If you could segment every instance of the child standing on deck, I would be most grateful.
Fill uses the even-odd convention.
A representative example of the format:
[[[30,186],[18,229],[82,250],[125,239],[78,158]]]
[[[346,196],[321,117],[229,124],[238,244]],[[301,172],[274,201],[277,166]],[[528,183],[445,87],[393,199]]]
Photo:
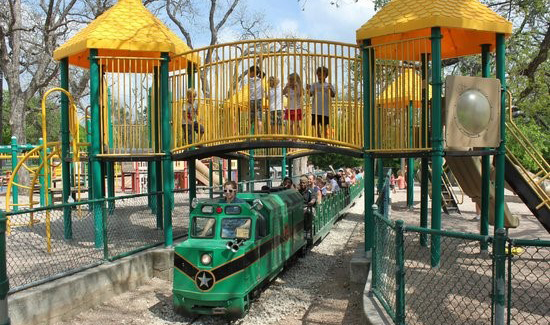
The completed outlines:
[[[250,117],[249,115],[251,126],[254,122],[257,128],[254,132],[255,134],[262,133],[262,103],[264,92],[262,81],[263,74],[258,66],[250,66],[248,73],[249,100]]]
[[[194,89],[190,88],[186,91],[186,97],[185,104],[183,107],[183,119],[182,123],[183,129],[183,144],[190,144],[198,141],[193,141],[194,132],[198,133],[199,136],[204,134],[204,127],[198,123],[198,102],[194,99],[197,97],[197,93]],[[198,140],[198,136],[195,140]]]
[[[327,67],[321,66],[316,69],[316,74],[318,81],[312,85],[306,85],[306,90],[308,94],[312,96],[312,124],[316,130],[316,135],[320,137],[324,135],[328,138],[329,130],[329,118],[330,98],[334,98],[336,94],[333,85],[325,81],[328,76],[329,71]]]
[[[284,119],[290,121],[291,134],[300,135],[300,125],[302,118],[302,89],[301,80],[300,76],[296,73],[291,73],[288,77],[288,81],[287,85],[283,88],[283,95],[287,96],[288,100],[288,106],[286,110],[285,109]]]
[[[269,77],[269,88],[268,95],[270,114],[270,120],[272,129],[272,133],[281,133],[282,125],[282,91],[279,82],[279,78],[273,77]]]

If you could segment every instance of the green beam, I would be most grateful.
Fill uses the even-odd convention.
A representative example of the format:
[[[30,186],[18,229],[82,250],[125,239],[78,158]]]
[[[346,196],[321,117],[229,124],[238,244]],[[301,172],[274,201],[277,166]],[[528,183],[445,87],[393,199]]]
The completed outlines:
[[[366,40],[363,44],[362,49],[362,59],[363,89],[363,107],[364,143],[363,147],[364,151],[364,191],[365,231],[365,250],[366,252],[372,249],[374,245],[374,216],[372,206],[374,203],[374,159],[371,152],[366,152],[371,149],[371,117],[373,108],[374,92],[374,80],[373,75],[374,51],[368,48],[370,45],[370,40]]]
[[[107,176],[107,197],[115,197],[115,169],[114,162],[106,162]],[[108,97],[107,104],[107,115],[108,121],[107,125],[108,127],[108,145],[111,150],[113,147],[113,137],[112,114],[112,106],[111,108],[112,98],[111,89],[107,87],[107,93]],[[109,214],[113,212],[115,207],[115,200],[107,202]]]
[[[232,168],[231,163],[232,165],[231,159],[228,159],[227,162],[227,180],[230,181],[232,180]]]
[[[287,148],[282,148],[282,154],[281,173],[281,177],[282,181],[286,176],[287,172]]]
[[[254,150],[250,150],[249,163],[249,180],[250,180],[248,189],[250,193],[254,191],[255,171],[255,167]]]
[[[196,198],[196,186],[197,188],[196,179],[196,163],[195,159],[192,159],[188,161],[188,174],[189,200],[190,204],[193,199]]]
[[[414,158],[411,157],[407,159],[407,207],[412,210],[414,201]],[[409,123],[409,148],[413,148],[414,129],[413,126],[414,125],[413,104],[410,100],[408,107],[409,108],[408,112],[409,118],[408,117]]]
[[[162,179],[163,201],[164,205],[163,209],[164,215],[164,230],[165,246],[169,247],[173,245],[172,212],[173,204],[174,177],[173,164],[171,159],[172,137],[172,131],[171,122],[172,120],[170,102],[169,75],[169,64],[170,58],[168,53],[162,53],[161,70],[161,112],[162,126],[161,130],[162,134],[162,150],[163,154],[162,161]]]
[[[480,235],[488,235],[489,231],[490,188],[490,156],[482,156],[482,182],[481,205],[480,231]],[[482,77],[486,78],[490,77],[490,44],[482,44]],[[488,250],[488,242],[481,242],[480,245],[481,250],[486,251]]]
[[[427,129],[428,121],[428,97],[427,93],[428,81],[428,55],[423,53],[421,56],[421,65],[422,87],[422,122],[421,120],[422,128],[422,146],[425,148],[428,144],[428,135],[423,131]],[[428,180],[429,174],[429,159],[424,157],[421,160],[421,200],[420,227],[424,228],[428,228],[428,208],[429,184]],[[427,245],[427,235],[424,233],[420,233],[420,245],[426,247]]]
[[[62,203],[67,203],[70,195],[71,195],[71,162],[69,161],[70,155],[70,142],[69,109],[69,99],[63,92],[61,95],[61,156],[62,178]],[[63,58],[60,62],[60,75],[61,87],[67,91],[69,91],[69,69],[68,58]],[[63,208],[64,232],[64,239],[72,239],[72,223],[71,208]],[[73,141],[77,141],[77,139],[73,139]]]
[[[163,190],[162,180],[163,174],[161,161],[153,161],[152,164],[153,169],[151,175],[152,191],[159,193],[152,200],[155,207],[154,211],[156,214],[156,221],[157,229],[163,229],[163,201],[162,188]],[[159,76],[160,73],[159,68],[154,68],[153,96],[154,100],[151,106],[152,112],[152,122],[156,130],[161,127],[160,115],[161,106],[160,108],[158,98],[162,96],[159,81],[160,81]],[[153,141],[152,145],[155,153],[161,152],[161,140],[158,135],[158,132],[154,132],[152,136]]]
[[[101,135],[100,100],[99,89],[101,81],[98,61],[97,57],[98,53],[97,49],[90,49],[90,96],[91,118],[91,140],[90,158],[92,170],[91,180],[91,185],[95,199],[102,199],[104,196],[103,187],[102,168],[100,160],[97,156],[100,154],[101,142]],[[104,248],[104,216],[103,205],[100,201],[94,204],[94,219],[95,241],[95,248]]]
[[[218,183],[220,187],[220,189],[223,184],[223,160],[222,158],[218,158]]]
[[[431,228],[437,230],[441,230],[441,211],[442,207],[441,196],[441,187],[443,146],[442,129],[442,110],[441,99],[442,95],[441,58],[441,31],[439,27],[432,27],[431,32],[432,64],[432,91],[433,95],[432,102],[432,145],[433,149],[432,154],[432,217]],[[440,263],[440,236],[436,235],[432,235],[431,240],[431,263],[432,267],[439,267]]]
[[[211,157],[209,161],[209,196],[212,200],[213,196],[213,157]]]

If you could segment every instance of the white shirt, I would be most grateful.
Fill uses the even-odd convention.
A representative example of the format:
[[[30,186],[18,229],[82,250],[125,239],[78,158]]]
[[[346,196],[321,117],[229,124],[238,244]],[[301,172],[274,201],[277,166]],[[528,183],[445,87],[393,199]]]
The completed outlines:
[[[281,97],[282,91],[280,86],[277,86],[273,88],[269,87],[269,105],[270,111],[273,111],[282,110],[282,101]]]
[[[299,90],[297,91],[294,89],[289,88],[288,91],[288,108],[291,109],[301,109],[301,97],[299,92],[301,92]]]
[[[329,106],[331,95],[331,89],[334,93],[334,87],[329,83],[325,82],[321,83],[318,82],[311,85],[310,92],[312,94],[313,112],[319,115],[329,116]]]
[[[258,77],[248,77],[249,95],[249,99],[250,101],[255,100],[261,100],[263,97],[263,90],[262,79]],[[243,84],[245,79],[243,77]]]

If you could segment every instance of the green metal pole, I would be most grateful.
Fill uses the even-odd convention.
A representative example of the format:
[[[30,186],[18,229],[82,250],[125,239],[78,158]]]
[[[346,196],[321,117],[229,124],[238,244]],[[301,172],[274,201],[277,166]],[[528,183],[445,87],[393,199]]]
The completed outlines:
[[[99,158],[97,157],[100,153],[101,143],[101,131],[100,127],[101,123],[100,112],[100,98],[99,94],[100,80],[99,66],[97,57],[98,53],[97,49],[90,49],[90,96],[91,118],[91,132],[92,136],[90,158],[92,168],[91,183],[93,189],[94,199],[100,199],[104,198],[102,173],[101,172],[102,167]],[[95,242],[95,248],[104,248],[104,225],[103,202],[94,203],[94,220]]]
[[[372,250],[374,243],[374,215],[372,209],[374,202],[374,159],[371,152],[366,152],[371,149],[371,116],[373,107],[371,106],[374,99],[374,84],[372,66],[374,59],[374,54],[373,50],[368,48],[370,45],[370,39],[363,42],[362,52],[363,64],[362,68],[363,80],[363,106],[364,142],[363,146],[364,152],[364,196],[365,226],[365,252]]]
[[[45,206],[45,195],[46,193],[45,188],[45,184],[44,173],[40,172],[39,176],[40,190],[40,206],[43,207]],[[44,157],[44,153],[43,150],[40,150],[39,158],[39,165],[41,165],[45,161],[46,157]],[[43,140],[41,137],[39,140],[39,146],[42,147],[43,145]]]
[[[401,325],[405,325],[405,267],[404,244],[404,224],[403,220],[397,220],[395,226],[396,237],[395,238],[395,249],[396,269],[395,273],[396,283],[396,324]]]
[[[155,212],[156,213],[157,229],[163,229],[163,220],[164,216],[163,211],[163,194],[162,196],[163,187],[162,180],[163,178],[162,161],[154,161],[152,175],[152,190],[158,193],[153,200],[156,207]],[[158,99],[162,100],[161,86],[159,76],[160,72],[158,68],[154,68],[154,79],[155,79],[153,92],[155,101],[152,106],[153,112],[152,118],[157,131],[160,127],[162,133],[161,120],[161,104]],[[161,134],[159,138],[158,134],[153,134],[153,142],[154,152],[161,153],[161,141],[162,134]]]
[[[414,203],[414,160],[411,156],[407,161],[407,203],[407,207],[412,210]],[[414,124],[413,117],[413,104],[411,100],[409,103],[409,146],[412,150],[413,144],[414,133],[413,122]]]
[[[501,99],[500,134],[501,140],[496,157],[495,196],[494,224],[495,232],[495,237],[504,236],[504,183],[506,144],[505,134],[506,94],[505,61],[505,39],[504,34],[496,34],[496,74],[501,83]],[[505,320],[504,314],[505,308],[505,239],[500,240],[495,240],[493,249],[495,253],[495,309],[495,324],[499,325],[504,324]]]
[[[190,204],[195,197],[196,199],[196,163],[195,159],[188,160],[188,168],[189,200]],[[195,83],[195,77],[194,75],[195,71],[193,63],[188,63],[187,72],[187,78],[188,88],[193,88]]]
[[[382,158],[378,158],[377,160],[376,158],[377,164],[377,192],[380,193],[381,193],[383,186],[385,177],[383,169],[383,160]]]
[[[64,204],[68,202],[69,197],[71,194],[71,171],[70,152],[70,142],[69,119],[69,101],[67,96],[63,93],[61,95],[61,156],[62,178],[62,203]],[[60,62],[60,75],[61,87],[67,91],[69,91],[69,69],[68,58],[63,58]],[[64,233],[64,239],[72,239],[72,224],[71,207],[63,207]]]
[[[248,188],[249,192],[253,192],[254,191],[255,171],[255,167],[254,150],[250,150],[249,163],[249,186]]]
[[[11,167],[13,178],[13,182],[18,183],[18,175],[14,173],[16,167],[18,162],[18,150],[17,139],[14,135],[11,138]],[[19,210],[18,203],[18,187],[13,185],[12,190],[12,198],[13,208],[14,212]]]
[[[107,197],[115,197],[115,167],[114,162],[110,161],[111,162],[106,162],[107,182]],[[110,149],[114,148],[113,147],[113,132],[112,119],[111,121],[112,114],[111,110],[112,110],[111,104],[112,102],[111,98],[112,96],[110,88],[107,88],[107,92],[108,98],[107,102],[108,108],[107,106],[108,122],[107,124],[108,128],[108,144]],[[115,200],[110,200],[107,204],[109,213],[112,213],[115,207]]]
[[[162,119],[162,150],[164,154],[162,158],[162,169],[163,173],[162,177],[163,191],[164,232],[165,246],[169,247],[173,245],[172,212],[173,204],[173,193],[175,181],[174,179],[173,164],[171,159],[172,137],[172,129],[171,125],[172,117],[171,115],[172,111],[170,105],[169,74],[169,64],[170,58],[168,53],[162,53],[161,70],[161,103],[162,109],[161,113]]]
[[[212,200],[213,196],[213,163],[212,158],[213,160],[212,156],[209,161],[209,196]]]
[[[230,181],[232,180],[232,164],[231,159],[228,159],[227,162],[227,180]]]
[[[243,179],[242,174],[242,159],[237,159],[237,181],[239,189],[239,193],[243,191],[243,187],[242,183]]]
[[[290,158],[288,160],[288,177],[293,178],[293,160],[294,159]]]
[[[92,170],[91,162],[89,159],[86,165],[87,170],[86,173],[86,185],[88,189],[88,198],[92,198],[94,197],[93,192],[93,187],[90,185],[92,184],[91,180]],[[87,115],[85,119],[86,123],[86,141],[91,144],[92,140],[91,133],[91,119],[90,112],[86,110],[86,115]],[[91,148],[87,148],[88,152],[88,156],[91,157]],[[90,204],[89,207],[90,211],[93,211],[93,205]]]
[[[433,91],[432,106],[432,145],[433,149],[432,154],[432,217],[431,228],[437,230],[441,230],[441,187],[443,146],[442,129],[442,122],[441,124],[442,112],[441,100],[442,92],[441,63],[441,31],[439,27],[433,27],[431,35],[432,61],[432,93]],[[431,267],[439,267],[440,263],[440,235],[432,235],[431,240]]]
[[[222,158],[218,158],[218,171],[219,169],[218,176],[218,183],[220,188],[222,187],[223,183],[223,160]]]
[[[490,156],[482,156],[482,182],[481,205],[480,231],[480,235],[488,235],[489,231],[489,219],[490,197]],[[482,44],[482,77],[486,78],[490,77],[490,44]],[[483,252],[488,250],[488,242],[481,242],[480,247]]]
[[[266,179],[268,180],[267,182],[267,186],[272,187],[272,181],[270,171],[270,163],[269,158],[267,158],[265,159],[266,163]]]
[[[281,173],[281,180],[282,180],[286,177],[287,173],[287,148],[282,148],[282,154]]]
[[[428,77],[427,79],[428,71],[428,54],[421,54],[422,97],[422,138],[422,145],[425,149],[428,144],[428,136],[426,133],[428,122]],[[428,166],[429,160],[426,156],[421,159],[421,204],[420,227],[424,228],[428,228],[428,205],[429,187],[428,176],[429,170]],[[427,234],[420,234],[420,245],[426,247],[427,245]]]
[[[0,325],[10,325],[10,320],[8,312],[8,303],[9,281],[7,273],[7,266],[6,243],[6,223],[7,219],[4,214],[4,212],[0,210]]]

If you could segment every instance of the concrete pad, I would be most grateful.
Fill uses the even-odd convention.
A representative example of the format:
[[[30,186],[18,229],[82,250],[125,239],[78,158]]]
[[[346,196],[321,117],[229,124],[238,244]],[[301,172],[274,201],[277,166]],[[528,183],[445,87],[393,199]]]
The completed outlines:
[[[369,272],[365,287],[363,294],[363,308],[366,324],[373,325],[390,325],[394,324],[390,316],[388,315],[383,307],[374,296],[371,291],[372,272]]]
[[[370,268],[371,260],[371,252],[365,253],[364,247],[364,243],[360,243],[354,253],[350,262],[350,282],[362,284],[366,283]]]
[[[143,252],[112,262],[106,262],[101,265],[54,281],[36,286],[13,294],[8,297],[8,310],[12,325],[20,325],[49,324],[62,319],[74,316],[85,310],[89,309],[115,296],[138,287],[148,281],[157,274],[163,278],[171,279],[173,260],[173,249],[162,248]]]

